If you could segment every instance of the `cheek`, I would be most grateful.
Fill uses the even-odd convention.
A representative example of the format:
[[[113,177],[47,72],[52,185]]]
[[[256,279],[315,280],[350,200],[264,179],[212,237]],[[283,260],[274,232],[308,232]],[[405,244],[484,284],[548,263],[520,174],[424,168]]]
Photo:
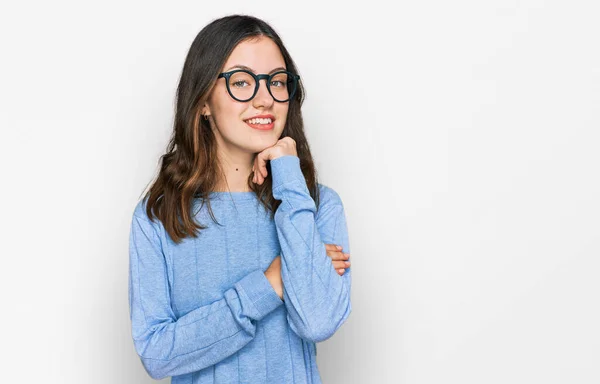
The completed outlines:
[[[213,107],[215,118],[219,124],[226,125],[236,124],[242,122],[242,118],[246,109],[246,106],[231,99],[226,90],[220,92],[214,99]]]
[[[277,111],[277,115],[279,116],[278,120],[279,124],[278,125],[282,131],[285,126],[287,120],[288,108],[287,106],[283,106]]]

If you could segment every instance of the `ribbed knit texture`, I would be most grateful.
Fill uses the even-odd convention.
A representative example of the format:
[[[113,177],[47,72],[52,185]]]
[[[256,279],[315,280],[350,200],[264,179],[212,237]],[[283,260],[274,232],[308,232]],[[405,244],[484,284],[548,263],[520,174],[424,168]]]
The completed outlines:
[[[179,245],[172,242],[160,221],[151,222],[145,212],[145,200],[139,202],[134,210],[130,233],[129,302],[134,346],[148,374],[157,379],[172,376],[172,383],[182,384],[215,383],[297,383],[321,383],[316,361],[316,343],[330,338],[347,319],[351,311],[351,267],[341,276],[334,270],[331,259],[326,253],[324,243],[341,245],[345,253],[350,253],[346,220],[341,199],[333,189],[319,183],[320,207],[318,213],[300,168],[299,157],[286,155],[270,161],[273,183],[273,196],[282,202],[272,220],[253,192],[211,192],[211,207],[220,226],[213,222],[205,204],[199,199],[194,199],[193,210],[198,222],[209,227],[201,231],[198,238],[186,238]],[[278,254],[281,258],[284,300],[280,299],[263,273]]]

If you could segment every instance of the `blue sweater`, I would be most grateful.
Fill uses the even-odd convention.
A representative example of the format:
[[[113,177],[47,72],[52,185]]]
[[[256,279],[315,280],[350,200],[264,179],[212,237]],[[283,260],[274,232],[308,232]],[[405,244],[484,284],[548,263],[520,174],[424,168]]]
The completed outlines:
[[[324,243],[341,245],[346,253],[350,252],[346,220],[341,199],[334,190],[318,183],[321,199],[318,214],[301,171],[299,157],[287,155],[270,161],[273,183],[273,196],[282,202],[272,220],[253,192],[211,192],[211,206],[219,226],[212,221],[206,205],[196,198],[192,207],[198,222],[209,227],[201,231],[198,238],[186,238],[179,244],[172,242],[160,221],[151,222],[145,212],[145,200],[140,201],[135,208],[130,231],[129,299],[133,341],[144,367],[151,377],[158,379],[172,376],[172,383],[297,383],[322,383],[316,363],[316,343],[330,338],[348,317],[351,311],[351,267],[341,277],[334,269],[331,258],[326,254]],[[281,258],[284,299],[280,299],[263,273],[278,254]]]

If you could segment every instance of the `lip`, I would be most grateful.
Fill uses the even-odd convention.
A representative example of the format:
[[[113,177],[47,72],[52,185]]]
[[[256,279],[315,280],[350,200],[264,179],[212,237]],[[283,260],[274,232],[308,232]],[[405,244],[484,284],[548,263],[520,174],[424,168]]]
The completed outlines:
[[[273,115],[267,114],[263,114],[265,115],[256,115],[244,120],[245,123],[249,126],[254,129],[261,130],[269,130],[273,129],[275,119]],[[248,121],[255,118],[270,118],[272,123],[268,124],[250,124]]]
[[[275,121],[275,117],[273,115],[269,114],[265,114],[261,115],[256,115],[244,120],[245,121],[247,121],[256,118],[269,118],[273,121]]]

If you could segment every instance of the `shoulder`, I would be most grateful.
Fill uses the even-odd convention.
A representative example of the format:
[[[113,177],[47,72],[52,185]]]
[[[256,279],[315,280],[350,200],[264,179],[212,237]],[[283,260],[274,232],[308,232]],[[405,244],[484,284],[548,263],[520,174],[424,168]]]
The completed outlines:
[[[318,183],[319,189],[319,206],[315,215],[315,219],[318,226],[325,232],[329,230],[335,231],[336,226],[339,220],[345,215],[343,203],[339,193],[331,187]]]
[[[153,227],[158,230],[162,230],[162,224],[159,219],[155,217],[151,220],[148,215],[146,210],[147,208],[147,197],[142,198],[135,206],[133,210],[132,218],[134,219],[142,220]]]
[[[147,214],[146,210],[147,206],[147,197],[137,202],[134,208],[131,218],[132,226],[138,229],[145,231],[154,232],[155,236],[159,239],[161,243],[167,241],[171,238],[167,234],[166,229],[161,220],[156,217],[150,218]]]
[[[144,198],[139,201],[136,205],[133,211],[133,215],[139,218],[145,219],[145,220],[149,221],[149,219],[146,212],[147,203],[147,199]]]
[[[343,206],[342,200],[340,196],[333,188],[323,184],[317,183],[319,190],[319,209],[332,206],[339,205]]]

